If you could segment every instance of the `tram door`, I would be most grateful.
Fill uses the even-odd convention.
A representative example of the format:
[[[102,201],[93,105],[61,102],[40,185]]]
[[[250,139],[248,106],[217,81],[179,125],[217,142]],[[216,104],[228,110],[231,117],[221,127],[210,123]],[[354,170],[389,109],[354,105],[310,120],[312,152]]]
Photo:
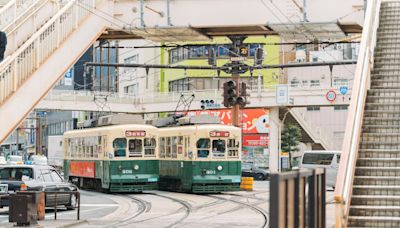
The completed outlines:
[[[110,181],[110,177],[109,166],[110,166],[109,162],[110,160],[108,159],[109,157],[107,145],[107,136],[102,136],[102,145],[101,145],[103,152],[104,157],[103,161],[103,182],[108,184]],[[106,162],[108,162],[108,164],[104,164]]]
[[[183,178],[183,185],[182,187],[187,190],[190,190],[191,188],[191,174],[192,176],[191,169],[192,171],[191,165],[191,161],[190,163],[188,159],[187,161],[189,150],[190,152],[190,140],[189,136],[184,136],[184,147],[183,158],[181,161],[181,175]]]

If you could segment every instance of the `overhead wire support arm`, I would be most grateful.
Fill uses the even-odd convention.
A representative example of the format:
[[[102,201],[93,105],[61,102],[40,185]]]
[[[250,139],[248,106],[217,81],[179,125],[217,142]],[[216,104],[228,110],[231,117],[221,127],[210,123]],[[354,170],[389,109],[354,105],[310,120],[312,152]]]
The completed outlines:
[[[223,66],[219,67],[213,66],[200,66],[178,65],[169,65],[147,64],[137,64],[115,63],[105,63],[87,62],[85,66],[102,66],[115,67],[138,68],[146,68],[169,69],[180,69],[184,70],[188,69],[195,70],[213,70],[220,71],[231,67]],[[243,68],[248,70],[261,69],[266,69],[287,68],[300,67],[323,66],[346,65],[352,65],[358,62],[354,60],[348,60],[346,61],[341,61],[319,62],[297,63],[289,64],[267,65],[250,66],[243,63],[238,63],[238,66],[242,66]]]

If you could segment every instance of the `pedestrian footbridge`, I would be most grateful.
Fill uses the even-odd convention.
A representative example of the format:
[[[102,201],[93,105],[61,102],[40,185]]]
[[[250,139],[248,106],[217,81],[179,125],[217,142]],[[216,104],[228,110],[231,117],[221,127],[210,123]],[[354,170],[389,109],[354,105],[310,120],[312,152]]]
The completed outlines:
[[[45,98],[41,100],[35,108],[47,110],[69,110],[92,111],[102,111],[132,113],[146,113],[173,112],[182,96],[186,98],[194,95],[194,99],[190,106],[189,110],[201,110],[202,101],[213,100],[214,104],[210,109],[218,109],[225,108],[222,104],[222,90],[201,90],[186,92],[154,93],[148,93],[142,96],[135,96],[121,95],[117,93],[104,93],[88,91],[72,91],[52,90]],[[306,88],[300,87],[288,89],[287,98],[287,103],[277,103],[276,88],[274,87],[250,90],[250,95],[248,98],[249,103],[246,108],[287,107],[323,106],[344,105],[350,104],[350,94],[343,95],[337,94],[337,98],[333,101],[329,101],[326,97],[331,88]]]

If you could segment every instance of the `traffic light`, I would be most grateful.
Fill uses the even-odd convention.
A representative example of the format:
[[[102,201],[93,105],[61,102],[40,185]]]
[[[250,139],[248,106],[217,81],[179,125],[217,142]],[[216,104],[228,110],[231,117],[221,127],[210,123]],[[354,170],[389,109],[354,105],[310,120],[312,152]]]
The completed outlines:
[[[229,107],[235,105],[238,93],[237,92],[237,85],[235,81],[231,80],[232,81],[225,82],[223,85],[224,91],[223,98],[224,96],[223,104],[225,107]]]
[[[264,52],[263,48],[257,48],[255,54],[254,59],[255,57],[254,61],[254,65],[257,66],[262,65],[262,63],[264,59]]]
[[[215,103],[214,100],[210,99],[212,100],[201,100],[200,103],[201,101],[201,106],[200,106],[202,110],[205,110],[207,108],[213,108],[215,107],[214,104]]]
[[[216,52],[214,48],[212,47],[210,47],[208,51],[208,64],[212,66],[216,66]]]
[[[240,105],[241,108],[244,108],[246,106],[247,102],[247,95],[248,97],[247,90],[247,84],[243,82],[241,82],[240,87],[240,95],[238,96],[236,101],[238,105]]]

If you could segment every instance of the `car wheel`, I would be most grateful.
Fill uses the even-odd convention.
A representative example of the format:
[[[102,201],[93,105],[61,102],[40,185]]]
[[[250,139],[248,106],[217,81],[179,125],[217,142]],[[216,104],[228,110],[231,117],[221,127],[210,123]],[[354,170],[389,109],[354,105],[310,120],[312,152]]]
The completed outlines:
[[[70,203],[67,205],[66,206],[67,210],[74,210],[77,206],[77,200],[76,195],[71,195],[70,199]]]
[[[264,174],[260,173],[259,173],[257,174],[256,175],[256,180],[264,180],[265,178]]]

